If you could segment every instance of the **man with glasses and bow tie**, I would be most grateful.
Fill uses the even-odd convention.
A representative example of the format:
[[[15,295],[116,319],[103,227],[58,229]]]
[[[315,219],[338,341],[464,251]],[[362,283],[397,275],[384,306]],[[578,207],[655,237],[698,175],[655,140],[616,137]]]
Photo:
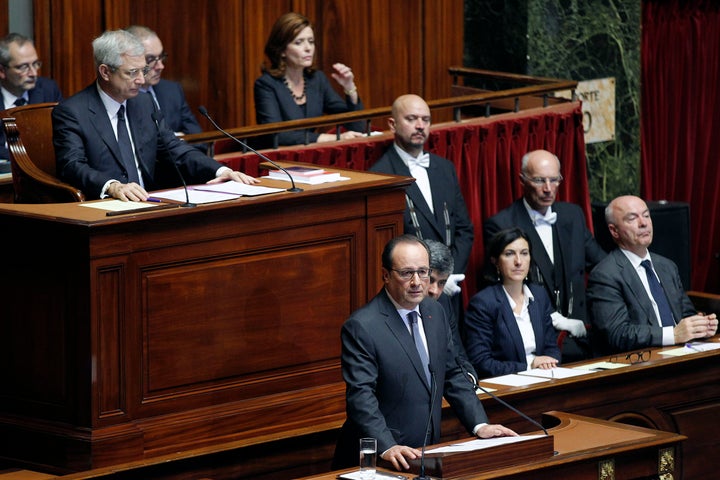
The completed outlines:
[[[11,33],[0,40],[0,84],[2,92],[3,110],[25,105],[50,102],[58,102],[62,100],[62,94],[56,82],[49,78],[38,76],[42,63],[39,59],[32,39],[17,33]],[[9,153],[6,145],[4,129],[0,127],[0,159],[9,159]]]
[[[672,345],[713,336],[717,331],[718,321],[714,313],[709,314],[697,313],[682,285],[677,266],[670,260],[648,250],[653,238],[653,225],[647,205],[642,199],[634,196],[621,196],[611,201],[606,208],[605,217],[610,233],[618,248],[614,250],[592,270],[588,279],[588,298],[593,328],[591,332],[593,347],[598,354],[616,353],[645,348]]]
[[[448,278],[443,291],[451,297],[460,292],[459,282],[463,280],[473,243],[474,229],[458,181],[454,165],[442,157],[423,151],[423,147],[429,136],[431,116],[427,103],[417,95],[408,94],[398,97],[393,103],[391,116],[388,120],[389,128],[394,134],[394,143],[369,170],[374,172],[415,177],[416,181],[406,189],[406,208],[404,216],[404,232],[415,235],[421,239],[430,239],[442,242],[450,248],[454,263],[454,272]]]
[[[431,271],[430,250],[424,242],[413,235],[407,234],[390,240],[385,246],[382,255],[382,274],[384,287],[368,304],[352,313],[341,329],[342,350],[341,359],[342,374],[346,384],[346,407],[347,419],[341,430],[335,453],[333,470],[358,465],[358,438],[371,437],[377,439],[377,454],[398,470],[408,470],[410,461],[420,458],[422,445],[439,443],[441,436],[442,400],[444,396],[468,432],[481,438],[516,436],[515,432],[501,425],[489,424],[487,416],[471,382],[461,366],[454,346],[444,308],[440,303],[428,297]]]
[[[93,51],[96,69],[96,81],[54,108],[52,115],[54,143],[58,174],[64,181],[81,189],[88,199],[112,197],[124,201],[146,201],[149,197],[148,191],[181,186],[182,182],[171,162],[174,162],[188,184],[217,183],[232,180],[248,184],[255,183],[259,180],[222,165],[176,137],[163,119],[154,121],[155,106],[149,95],[138,95],[148,72],[143,44],[133,35],[123,30],[107,31],[93,41]]]
[[[150,72],[144,77],[145,82],[139,90],[143,93],[148,93],[153,99],[157,107],[162,113],[166,123],[178,136],[200,133],[202,129],[188,104],[182,87],[180,83],[161,78],[168,55],[165,51],[162,42],[154,31],[144,26],[134,25],[126,28],[126,30],[137,37],[142,43],[145,49],[145,59]]]
[[[520,180],[523,186],[524,196],[484,222],[483,233],[485,244],[498,232],[508,228],[519,227],[529,235],[532,247],[529,280],[544,286],[556,309],[552,314],[553,325],[558,332],[567,331],[571,335],[564,340],[562,347],[562,362],[567,363],[592,356],[586,328],[587,314],[585,290],[585,273],[607,255],[588,230],[585,217],[580,207],[574,204],[555,201],[559,185],[563,181],[559,159],[553,154],[545,150],[536,150],[525,154],[521,161]]]

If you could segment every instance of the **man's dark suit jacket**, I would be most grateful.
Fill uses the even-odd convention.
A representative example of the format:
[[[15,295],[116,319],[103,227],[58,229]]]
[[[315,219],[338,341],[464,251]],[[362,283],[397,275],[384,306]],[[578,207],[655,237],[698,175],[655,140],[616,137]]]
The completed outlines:
[[[444,395],[465,427],[470,431],[477,424],[487,422],[487,416],[470,383],[457,365],[449,339],[448,326],[442,306],[436,301],[428,297],[419,305],[428,346],[429,359],[437,387],[433,398],[421,362],[405,320],[401,317],[384,289],[366,305],[352,314],[342,327],[342,371],[346,386],[347,419],[341,430],[332,468],[342,468],[358,465],[358,438],[373,437],[377,439],[379,454],[396,444],[420,448],[423,444],[431,401],[434,405],[429,445],[440,440],[441,404]]]
[[[483,289],[471,298],[465,317],[465,323],[467,331],[467,353],[480,378],[484,378],[508,374],[526,370],[528,366],[526,361],[525,348],[517,322],[501,283]],[[554,309],[544,289],[540,285],[528,284],[534,298],[528,305],[528,310],[535,337],[536,348],[535,352],[537,356],[546,355],[560,360],[561,356],[557,343],[557,335],[553,327],[550,315]]]
[[[55,148],[58,175],[66,182],[82,190],[88,199],[99,198],[102,188],[108,180],[114,179],[124,183],[128,183],[128,174],[123,164],[115,135],[109,118],[94,82],[53,109],[53,140]],[[221,165],[179,139],[161,122],[159,130],[151,117],[155,106],[150,95],[142,94],[128,100],[126,116],[129,120],[136,152],[146,190],[151,191],[183,184],[169,161],[175,161],[182,172],[187,183],[203,183],[214,178]]]
[[[593,327],[591,334],[593,347],[597,354],[625,352],[637,349],[662,346],[662,328],[659,324],[650,299],[637,273],[624,253],[619,249],[615,249],[593,269],[588,278],[588,295],[590,314]],[[670,260],[652,252],[651,259],[654,269],[667,296],[675,321],[679,322],[683,318],[696,314],[696,310],[683,288],[677,266]]]
[[[153,87],[159,105],[168,127],[175,132],[181,132],[187,134],[193,134],[202,132],[202,129],[187,102],[181,84],[177,82],[161,79],[159,83]]]
[[[320,71],[316,71],[311,74],[305,74],[306,105],[297,105],[282,78],[277,78],[265,72],[254,83],[254,94],[257,124],[262,124],[317,117],[326,114],[335,114],[361,110],[365,107],[359,99],[357,104],[353,104],[348,97],[343,100],[331,86],[326,76]],[[305,130],[278,133],[280,145],[296,145],[305,143]],[[361,132],[366,128],[363,121],[346,124],[346,129]],[[309,130],[309,142],[316,142],[319,135],[313,130]]]
[[[29,104],[34,104],[52,102],[60,102],[62,99],[62,95],[58,86],[54,80],[44,77],[37,77],[36,86],[32,89],[28,91]],[[9,159],[9,152],[6,146],[6,140],[4,128],[0,127],[0,159]],[[16,107],[12,105],[4,105],[4,110]]]
[[[434,239],[446,245],[446,227],[443,213],[445,203],[449,212],[452,243],[449,247],[454,260],[454,273],[465,273],[474,239],[474,230],[458,181],[454,165],[447,160],[434,154],[430,154],[430,164],[428,168],[428,176],[433,199],[434,215],[430,210],[418,186],[414,183],[407,187],[406,194],[414,203],[423,239]],[[368,171],[406,176],[411,177],[409,169],[396,152],[392,145]],[[416,231],[413,226],[409,210],[406,208],[404,215],[404,233],[415,235]]]
[[[518,226],[529,236],[531,245],[531,265],[529,278],[531,282],[543,285],[555,308],[557,308],[555,290],[560,290],[561,304],[560,313],[570,318],[587,320],[585,273],[606,256],[606,252],[600,247],[586,226],[586,221],[581,209],[577,205],[563,202],[555,202],[552,206],[552,210],[557,213],[557,220],[554,226],[562,260],[562,281],[556,281],[554,268],[521,198],[515,201],[508,207],[485,221],[483,231],[485,246],[489,244],[490,239],[501,230]],[[559,263],[556,252],[556,265]]]

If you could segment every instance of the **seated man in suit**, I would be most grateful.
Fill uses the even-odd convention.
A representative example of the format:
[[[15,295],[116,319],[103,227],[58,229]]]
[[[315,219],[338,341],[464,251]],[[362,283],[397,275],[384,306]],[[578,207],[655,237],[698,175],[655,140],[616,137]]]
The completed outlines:
[[[145,57],[147,65],[150,69],[148,73],[144,78],[145,82],[141,88],[140,92],[149,93],[162,113],[166,123],[177,135],[200,133],[202,129],[187,102],[181,83],[167,80],[161,78],[165,65],[164,63],[168,57],[159,38],[155,32],[144,26],[133,25],[125,29],[137,37],[142,43],[145,49]]]
[[[456,361],[444,311],[439,303],[426,297],[430,273],[430,256],[427,246],[415,236],[403,235],[388,242],[382,254],[384,288],[366,305],[352,314],[341,329],[342,349],[341,363],[343,376],[346,384],[347,419],[341,430],[332,468],[344,468],[358,465],[358,438],[376,437],[379,456],[390,463],[398,470],[410,468],[406,460],[420,458],[422,445],[436,443],[440,440],[442,400],[444,396],[469,432],[482,438],[517,435],[502,425],[490,425],[484,410],[470,383]]]
[[[82,190],[88,199],[111,197],[126,201],[146,201],[149,195],[147,191],[181,185],[182,181],[170,162],[174,162],[183,174],[187,183],[217,183],[232,180],[248,184],[257,183],[257,179],[225,167],[177,138],[162,120],[157,122],[153,120],[154,106],[149,95],[138,95],[148,69],[143,45],[134,35],[122,30],[106,32],[92,42],[96,68],[96,81],[60,104],[53,111],[53,141],[55,146],[58,176],[66,182]]]
[[[651,254],[648,250],[653,238],[653,227],[649,209],[643,200],[634,196],[621,196],[610,202],[606,208],[605,215],[609,230],[618,248],[614,250],[592,270],[588,282],[588,298],[593,329],[592,338],[596,352],[605,354],[684,343],[694,339],[708,338],[717,332],[718,322],[715,314],[698,314],[685,292],[681,283],[677,267],[672,261],[657,254]]]
[[[0,85],[2,90],[3,110],[29,104],[52,102],[58,102],[63,99],[58,85],[51,79],[39,76],[38,72],[42,65],[38,57],[33,41],[29,38],[17,33],[11,33],[0,40]],[[9,159],[9,153],[6,143],[4,129],[0,127],[0,159]]]

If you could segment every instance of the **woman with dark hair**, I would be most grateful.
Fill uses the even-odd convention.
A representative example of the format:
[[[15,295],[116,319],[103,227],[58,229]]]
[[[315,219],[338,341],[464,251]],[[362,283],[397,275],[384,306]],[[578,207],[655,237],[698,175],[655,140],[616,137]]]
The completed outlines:
[[[561,357],[550,315],[553,309],[550,299],[543,288],[526,282],[530,264],[530,239],[519,227],[499,231],[491,240],[487,248],[494,271],[491,279],[494,283],[473,296],[465,316],[467,334],[466,347],[468,356],[481,378],[513,373],[534,368],[549,369],[557,365]]]
[[[307,18],[297,13],[288,13],[281,16],[273,26],[265,47],[266,63],[262,68],[262,75],[255,81],[254,92],[257,124],[262,124],[316,117],[325,114],[343,113],[363,109],[354,80],[354,74],[348,66],[337,62],[333,66],[334,71],[331,75],[344,90],[345,99],[341,98],[332,88],[328,79],[323,73],[314,69],[315,39],[312,25]],[[292,145],[305,143],[305,130],[285,132],[278,133],[280,145]],[[355,138],[363,135],[364,122],[360,121],[345,125],[348,130],[341,134],[341,139]],[[309,130],[309,142],[322,142],[336,140],[336,134],[319,133]]]

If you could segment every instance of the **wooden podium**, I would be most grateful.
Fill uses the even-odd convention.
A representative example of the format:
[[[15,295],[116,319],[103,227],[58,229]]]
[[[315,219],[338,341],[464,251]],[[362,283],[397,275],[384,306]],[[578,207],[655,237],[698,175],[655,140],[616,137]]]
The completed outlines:
[[[461,478],[465,480],[503,479],[516,480],[532,479],[537,480],[597,480],[644,478],[676,478],[675,461],[676,446],[687,437],[673,433],[638,427],[560,412],[553,411],[543,414],[543,425],[547,427],[550,435],[545,443],[536,443],[535,447],[527,448],[526,442],[515,443],[504,446],[455,454],[444,454],[438,468],[431,471],[434,461],[440,455],[427,455],[426,460],[426,473],[437,479]],[[386,478],[411,479],[419,472],[415,461],[411,473],[404,474],[381,468],[382,473],[392,473],[392,477],[378,476],[378,480]],[[307,478],[304,480],[332,480],[343,474],[357,469],[350,469]]]
[[[348,315],[377,293],[381,284],[380,253],[387,240],[401,233],[405,188],[413,179],[347,170],[341,173],[350,180],[320,185],[302,185],[304,192],[245,197],[228,202],[108,217],[104,211],[76,204],[0,205],[0,244],[4,256],[0,268],[0,457],[43,470],[69,473],[224,443],[251,446],[294,437],[321,427],[327,431],[343,422],[344,399],[333,386],[341,382],[339,329]],[[263,180],[263,185],[287,188],[288,182]]]

